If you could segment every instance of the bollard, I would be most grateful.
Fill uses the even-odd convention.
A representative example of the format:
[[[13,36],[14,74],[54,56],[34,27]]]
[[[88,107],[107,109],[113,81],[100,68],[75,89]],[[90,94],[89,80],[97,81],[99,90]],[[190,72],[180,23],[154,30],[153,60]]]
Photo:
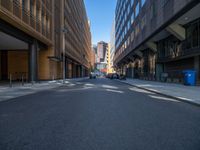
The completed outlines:
[[[10,83],[9,84],[12,89],[12,74],[10,74]]]

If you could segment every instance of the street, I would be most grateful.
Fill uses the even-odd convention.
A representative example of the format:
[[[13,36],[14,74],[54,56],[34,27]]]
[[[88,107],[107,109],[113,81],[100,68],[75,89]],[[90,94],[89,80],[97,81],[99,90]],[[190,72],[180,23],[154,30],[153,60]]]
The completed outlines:
[[[117,81],[101,78],[89,80],[89,79],[77,82],[57,88],[39,92],[2,102],[0,102],[0,150],[200,150],[200,111],[199,107],[185,103],[136,88]]]

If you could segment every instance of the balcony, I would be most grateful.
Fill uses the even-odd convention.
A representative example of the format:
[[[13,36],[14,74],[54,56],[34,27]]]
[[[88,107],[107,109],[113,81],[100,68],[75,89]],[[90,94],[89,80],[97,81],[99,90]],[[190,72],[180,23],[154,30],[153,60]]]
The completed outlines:
[[[184,58],[186,58],[194,56],[198,54],[200,54],[200,46],[192,47],[187,45],[189,44],[187,42],[183,42],[180,46],[180,49],[178,50],[175,51],[177,52],[169,52],[169,50],[167,50],[167,54],[168,52],[167,56],[165,53],[165,55],[161,55],[159,56],[158,54],[157,62],[166,62],[170,61],[177,60]],[[161,49],[160,53],[162,51]]]
[[[51,40],[51,33],[52,35],[50,28],[46,29],[44,29],[46,33],[48,33],[49,34],[44,34],[42,30],[42,23],[40,19],[37,19],[35,15],[26,8],[21,6],[23,5],[17,0],[0,0],[0,10],[4,11],[7,15],[12,17],[17,17],[19,19],[24,23],[36,31],[42,36],[50,40]],[[36,12],[38,13],[40,12]],[[37,14],[39,15],[41,14]]]

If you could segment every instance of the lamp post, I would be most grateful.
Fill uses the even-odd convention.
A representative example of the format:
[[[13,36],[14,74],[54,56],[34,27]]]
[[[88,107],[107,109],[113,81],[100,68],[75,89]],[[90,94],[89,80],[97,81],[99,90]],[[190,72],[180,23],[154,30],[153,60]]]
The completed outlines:
[[[65,34],[68,32],[66,28],[64,28],[62,29],[63,37],[63,59],[62,57],[63,63],[63,84],[65,84],[66,74],[66,67],[65,64],[66,66],[65,61],[66,63],[65,54]]]

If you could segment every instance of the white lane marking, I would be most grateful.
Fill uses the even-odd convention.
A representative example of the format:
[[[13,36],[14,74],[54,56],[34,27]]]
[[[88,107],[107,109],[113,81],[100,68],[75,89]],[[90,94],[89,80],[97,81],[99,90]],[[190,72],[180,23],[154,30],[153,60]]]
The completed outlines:
[[[106,89],[106,91],[110,92],[119,93],[121,94],[125,92],[117,90]]]
[[[109,85],[102,85],[103,88],[110,89],[120,89],[118,87]]]
[[[170,98],[160,96],[150,95],[148,96],[154,99],[168,101],[177,102],[181,102],[180,101]]]
[[[129,90],[141,93],[151,94],[155,94],[153,93],[142,89],[134,88],[136,87],[132,88],[129,88]]]

